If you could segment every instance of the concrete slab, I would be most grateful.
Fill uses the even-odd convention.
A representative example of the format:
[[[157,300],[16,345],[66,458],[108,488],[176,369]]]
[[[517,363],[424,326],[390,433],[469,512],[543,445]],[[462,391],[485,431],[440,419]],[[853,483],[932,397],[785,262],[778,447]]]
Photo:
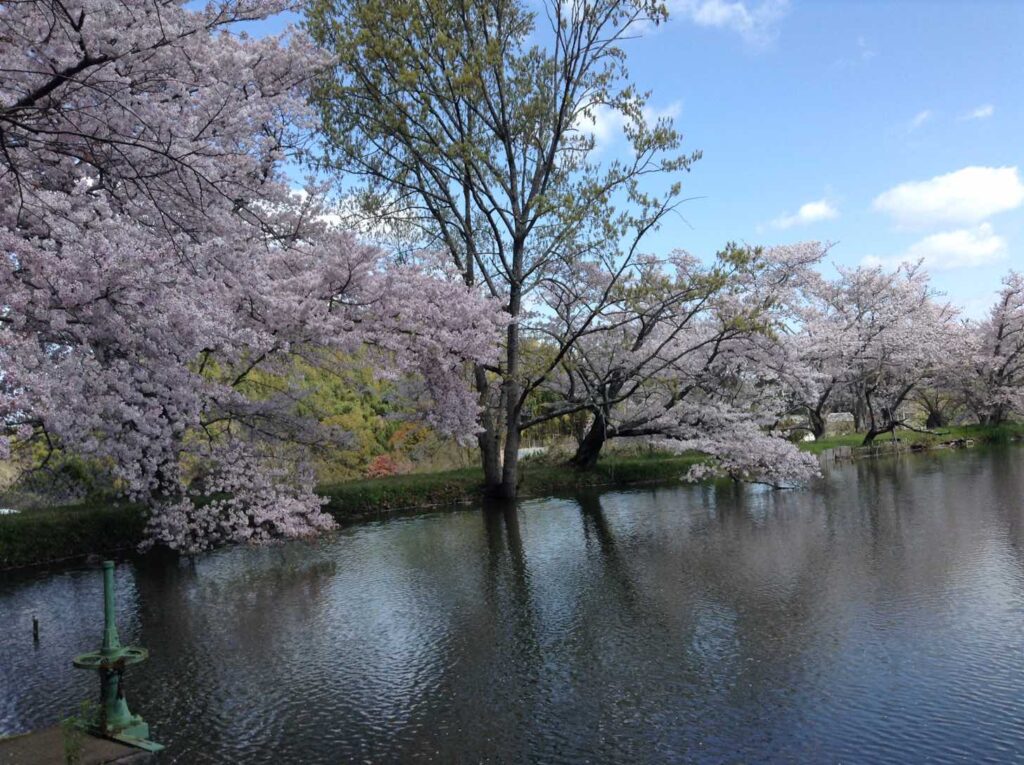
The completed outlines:
[[[66,762],[64,750],[64,735],[59,725],[39,731],[0,739],[0,765],[62,765]],[[78,765],[101,765],[107,763],[116,763],[120,765],[151,762],[153,754],[118,742],[82,734],[80,756],[76,761]]]

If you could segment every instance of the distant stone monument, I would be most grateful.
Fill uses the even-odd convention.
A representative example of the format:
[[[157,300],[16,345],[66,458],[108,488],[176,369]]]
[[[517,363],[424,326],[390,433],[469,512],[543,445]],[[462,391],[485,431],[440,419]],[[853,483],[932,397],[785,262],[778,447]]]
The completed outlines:
[[[825,425],[825,436],[831,436],[842,435],[856,432],[854,415],[849,412],[837,412],[826,415]]]

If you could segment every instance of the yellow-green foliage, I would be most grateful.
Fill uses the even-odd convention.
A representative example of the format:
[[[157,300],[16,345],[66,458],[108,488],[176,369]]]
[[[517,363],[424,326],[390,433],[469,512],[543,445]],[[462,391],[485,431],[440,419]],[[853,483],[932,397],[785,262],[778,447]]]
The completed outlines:
[[[258,395],[259,390],[282,390],[288,387],[297,393],[296,414],[313,419],[344,434],[343,443],[318,449],[315,454],[315,464],[318,480],[325,482],[343,481],[363,476],[375,458],[385,454],[392,457],[402,473],[437,465],[439,455],[459,450],[414,419],[411,411],[404,408],[395,395],[395,383],[381,378],[375,367],[358,356],[322,355],[315,362],[297,356],[286,373],[272,374],[261,370],[252,373],[246,395]],[[440,463],[450,467],[452,459]]]
[[[15,465],[6,461],[0,461],[0,490],[6,489],[15,479],[18,473],[18,471]]]

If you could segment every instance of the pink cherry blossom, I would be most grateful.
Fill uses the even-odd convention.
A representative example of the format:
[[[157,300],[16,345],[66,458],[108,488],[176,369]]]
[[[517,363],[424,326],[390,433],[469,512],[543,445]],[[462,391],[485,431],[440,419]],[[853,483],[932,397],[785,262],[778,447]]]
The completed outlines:
[[[970,323],[967,328],[966,348],[954,382],[961,391],[968,407],[982,423],[997,424],[1024,412],[1024,275],[1012,270],[1002,281],[1002,288],[987,317],[983,321]]]
[[[305,535],[332,525],[314,491],[303,448],[337,436],[295,414],[301,387],[290,380],[295,355],[336,359],[355,352],[408,384],[432,427],[466,438],[476,430],[477,402],[464,381],[466,362],[490,360],[502,325],[492,303],[424,268],[385,266],[384,253],[331,226],[321,190],[294,195],[283,164],[304,149],[313,121],[305,102],[308,79],[325,60],[300,33],[255,41],[231,32],[233,23],[278,12],[285,4],[260,0],[229,0],[191,11],[183,2],[81,0],[60,4],[32,0],[0,6],[0,407],[0,453],[34,440],[107,466],[126,495],[151,507],[150,540],[188,551],[222,543]],[[273,387],[258,372],[273,373]]]

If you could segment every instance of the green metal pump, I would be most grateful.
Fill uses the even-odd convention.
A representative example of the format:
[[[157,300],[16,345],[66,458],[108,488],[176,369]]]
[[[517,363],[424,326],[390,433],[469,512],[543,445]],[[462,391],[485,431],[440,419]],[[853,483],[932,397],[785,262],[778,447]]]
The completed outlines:
[[[149,739],[149,725],[139,716],[131,713],[123,693],[123,673],[127,666],[139,663],[148,657],[148,651],[143,648],[121,646],[115,620],[114,575],[114,561],[105,561],[103,565],[104,587],[104,630],[102,647],[99,651],[82,654],[74,658],[73,665],[77,668],[99,671],[101,692],[100,708],[95,718],[86,724],[86,730],[95,735],[116,740],[152,752],[163,751],[163,746]]]

